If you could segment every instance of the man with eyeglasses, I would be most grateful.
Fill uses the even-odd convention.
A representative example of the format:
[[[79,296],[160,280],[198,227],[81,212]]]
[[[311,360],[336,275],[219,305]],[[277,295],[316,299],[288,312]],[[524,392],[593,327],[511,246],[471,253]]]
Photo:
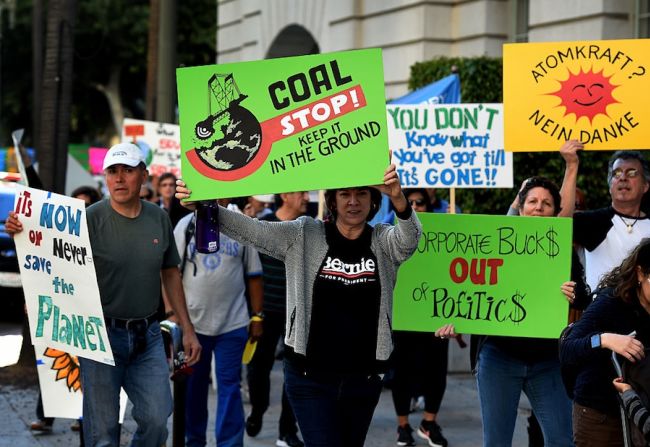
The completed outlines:
[[[423,188],[405,189],[405,193],[407,200],[413,209],[417,212],[428,212],[432,211],[433,206],[428,199],[427,191]]]
[[[650,169],[647,162],[639,151],[616,151],[608,162],[608,181],[611,200],[611,206],[601,209],[576,213],[574,217],[574,241],[585,249],[585,269],[587,282],[593,291],[595,290],[602,276],[620,263],[643,238],[650,236],[650,218],[640,209],[644,194],[648,191],[650,179]]]

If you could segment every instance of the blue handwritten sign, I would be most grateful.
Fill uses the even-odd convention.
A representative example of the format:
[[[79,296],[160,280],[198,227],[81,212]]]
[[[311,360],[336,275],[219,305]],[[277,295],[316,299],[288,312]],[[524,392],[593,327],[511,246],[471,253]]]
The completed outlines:
[[[14,236],[24,291],[32,339],[35,346],[54,348],[69,354],[92,359],[106,364],[115,365],[106,330],[89,239],[84,201],[32,188],[18,187],[14,209],[23,225],[23,231]]]
[[[511,188],[513,184],[512,154],[504,151],[503,136],[503,104],[464,104],[430,105],[387,105],[389,144],[393,152],[392,162],[396,164],[402,187],[483,188]]]

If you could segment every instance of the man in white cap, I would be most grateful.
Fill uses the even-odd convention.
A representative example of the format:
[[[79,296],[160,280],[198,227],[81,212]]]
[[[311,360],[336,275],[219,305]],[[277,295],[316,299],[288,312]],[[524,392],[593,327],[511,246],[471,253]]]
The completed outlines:
[[[167,420],[172,410],[172,400],[169,383],[169,372],[156,313],[160,302],[161,280],[168,293],[171,306],[183,331],[183,343],[188,365],[198,361],[201,348],[188,315],[178,266],[180,262],[169,217],[162,209],[139,198],[140,187],[147,180],[147,172],[142,153],[138,147],[128,142],[112,146],[106,155],[103,166],[110,197],[87,208],[88,229],[107,330],[116,365],[112,366],[86,359],[80,358],[84,397],[83,414],[84,441],[87,446],[119,445],[119,393],[122,386],[133,404],[133,416],[138,426],[132,445],[157,447],[164,445],[167,437]],[[7,230],[11,233],[22,231],[22,226],[13,213],[7,221]]]
[[[243,209],[243,213],[251,217],[261,218],[268,215],[272,214],[273,212],[270,207],[275,201],[275,197],[274,194],[267,194],[263,195],[258,195],[248,196],[247,203]]]

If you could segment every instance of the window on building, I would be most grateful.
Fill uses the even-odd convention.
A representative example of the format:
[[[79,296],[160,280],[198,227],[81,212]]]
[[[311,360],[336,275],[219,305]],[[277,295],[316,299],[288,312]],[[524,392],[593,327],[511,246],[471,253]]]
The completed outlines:
[[[511,41],[518,42],[528,42],[529,18],[529,0],[510,0],[511,5],[511,16],[513,25],[511,31]]]
[[[650,37],[650,0],[636,0],[636,28],[635,37],[640,38],[646,38]]]

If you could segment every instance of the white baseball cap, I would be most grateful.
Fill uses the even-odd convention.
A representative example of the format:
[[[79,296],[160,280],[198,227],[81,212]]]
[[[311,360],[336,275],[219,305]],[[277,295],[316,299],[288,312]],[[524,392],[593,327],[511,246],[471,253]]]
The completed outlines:
[[[254,195],[252,196],[254,199],[264,203],[274,203],[275,198],[274,194],[267,194],[263,195]]]
[[[135,167],[144,162],[144,157],[142,152],[139,147],[131,143],[120,143],[111,147],[108,152],[107,152],[103,162],[103,170],[115,165],[120,164],[126,165],[131,167]]]

